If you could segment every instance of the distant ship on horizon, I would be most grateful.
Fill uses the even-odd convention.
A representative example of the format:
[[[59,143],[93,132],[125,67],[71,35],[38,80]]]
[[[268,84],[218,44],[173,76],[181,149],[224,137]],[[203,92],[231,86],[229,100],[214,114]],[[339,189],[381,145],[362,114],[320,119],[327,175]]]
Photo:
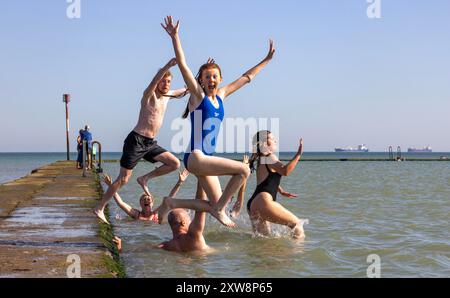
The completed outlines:
[[[341,147],[335,148],[335,152],[367,152],[370,150],[363,144],[360,145],[359,144],[357,148],[349,147],[343,148],[339,148]]]
[[[429,146],[421,148],[408,148],[408,152],[414,153],[431,152],[432,152],[432,148]]]

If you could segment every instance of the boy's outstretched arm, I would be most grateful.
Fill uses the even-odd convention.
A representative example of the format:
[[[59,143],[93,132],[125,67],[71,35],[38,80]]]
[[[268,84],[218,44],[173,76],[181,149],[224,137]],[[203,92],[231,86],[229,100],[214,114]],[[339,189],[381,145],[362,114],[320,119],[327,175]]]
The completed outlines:
[[[269,51],[265,58],[259,63],[244,73],[243,75],[233,82],[219,89],[219,94],[224,98],[225,98],[233,93],[242,87],[246,84],[251,82],[251,81],[270,61],[273,57],[275,50],[272,40],[269,40]]]
[[[186,86],[185,88],[183,88],[172,90],[172,94],[171,98],[175,98],[176,99],[181,98],[188,94],[189,94],[189,90]]]
[[[164,75],[169,69],[177,64],[177,60],[173,57],[172,59],[168,61],[166,65],[165,65],[159,70],[145,90],[143,99],[146,99],[152,93],[156,91],[156,88],[161,79],[165,76]]]

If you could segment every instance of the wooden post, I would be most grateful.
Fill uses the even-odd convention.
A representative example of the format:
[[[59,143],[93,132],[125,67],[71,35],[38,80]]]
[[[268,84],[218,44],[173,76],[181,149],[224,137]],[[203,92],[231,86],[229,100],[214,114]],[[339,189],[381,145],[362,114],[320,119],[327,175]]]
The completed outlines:
[[[69,135],[69,117],[68,108],[68,104],[70,101],[70,94],[63,94],[63,102],[65,103],[66,119],[66,134],[67,158],[68,162],[70,159],[70,154]]]

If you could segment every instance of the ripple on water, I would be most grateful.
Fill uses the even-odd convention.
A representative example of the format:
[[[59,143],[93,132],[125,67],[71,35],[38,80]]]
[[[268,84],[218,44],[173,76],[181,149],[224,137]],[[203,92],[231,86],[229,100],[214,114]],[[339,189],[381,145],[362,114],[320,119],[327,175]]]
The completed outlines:
[[[177,254],[152,248],[160,242],[171,238],[169,225],[146,225],[125,219],[119,220],[112,219],[117,234],[125,240],[123,256],[128,276],[147,277],[299,277],[307,276],[322,277],[366,277],[367,255],[375,253],[381,257],[381,277],[449,277],[449,242],[448,215],[450,211],[448,182],[450,175],[448,164],[436,162],[419,163],[347,162],[307,162],[290,176],[283,178],[283,188],[300,195],[296,200],[279,199],[280,203],[299,217],[309,218],[312,224],[305,226],[306,240],[296,244],[289,236],[289,229],[279,226],[274,226],[274,234],[270,237],[254,237],[245,209],[237,221],[238,229],[231,230],[223,227],[208,215],[205,237],[208,244],[218,250],[214,253],[201,257]],[[124,200],[138,207],[140,188],[133,180],[120,191]],[[162,189],[155,189],[156,195],[161,197],[177,181],[176,173],[152,182]],[[195,179],[188,178],[180,193],[189,198],[195,190]],[[151,170],[148,166],[136,168],[135,176],[139,176]],[[105,171],[119,171],[119,164],[106,164]],[[253,178],[248,185],[246,200],[250,197],[255,185]],[[114,204],[110,204],[111,210],[126,217]]]

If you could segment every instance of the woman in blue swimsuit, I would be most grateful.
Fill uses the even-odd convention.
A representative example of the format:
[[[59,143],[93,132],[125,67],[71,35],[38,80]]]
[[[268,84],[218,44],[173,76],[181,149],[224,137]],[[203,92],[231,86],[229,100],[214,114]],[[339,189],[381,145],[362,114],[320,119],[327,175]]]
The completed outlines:
[[[190,113],[192,129],[190,147],[184,157],[184,163],[186,168],[198,178],[198,187],[204,190],[211,203],[211,213],[223,224],[230,227],[236,226],[227,215],[225,209],[231,198],[239,189],[250,174],[249,168],[241,162],[213,156],[215,149],[217,137],[224,114],[223,100],[230,95],[251,81],[271,60],[275,51],[271,40],[268,54],[260,63],[246,72],[235,81],[219,89],[219,85],[222,81],[221,69],[217,64],[209,62],[201,66],[196,79],[187,65],[178,33],[179,29],[179,21],[175,24],[169,15],[165,20],[165,25],[161,24],[171,38],[180,70],[191,94],[184,116]],[[218,177],[222,175],[231,175],[230,180],[222,193]],[[159,215],[160,220],[172,207],[179,207],[164,202]],[[188,207],[182,205],[186,208],[194,209],[194,206]]]

